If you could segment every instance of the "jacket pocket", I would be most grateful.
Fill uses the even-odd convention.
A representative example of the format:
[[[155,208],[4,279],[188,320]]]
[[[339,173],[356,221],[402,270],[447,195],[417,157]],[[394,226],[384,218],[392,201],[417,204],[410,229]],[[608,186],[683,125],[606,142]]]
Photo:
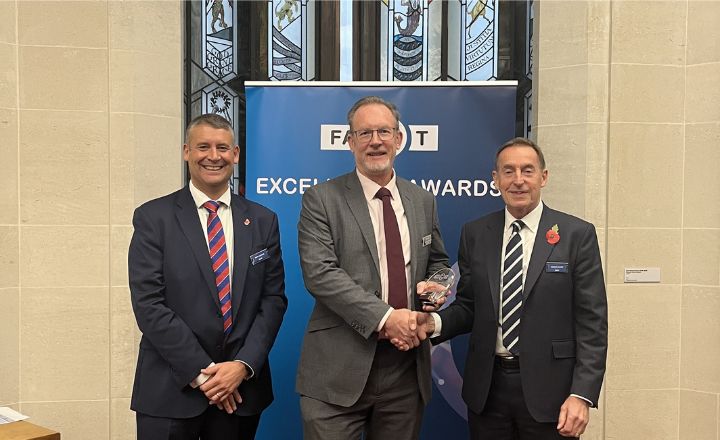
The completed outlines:
[[[553,340],[552,343],[553,355],[555,359],[572,358],[576,357],[576,341],[573,339],[566,339],[564,340]]]
[[[312,332],[337,327],[345,323],[339,316],[328,315],[313,319],[308,323],[307,330],[308,332]]]

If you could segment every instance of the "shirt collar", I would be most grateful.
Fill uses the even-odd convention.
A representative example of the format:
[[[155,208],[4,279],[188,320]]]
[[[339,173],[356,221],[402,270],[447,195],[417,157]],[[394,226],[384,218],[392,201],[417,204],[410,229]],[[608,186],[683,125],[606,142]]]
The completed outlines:
[[[211,200],[215,200],[205,194],[195,186],[194,186],[192,179],[189,183],[189,188],[194,201],[197,208],[200,209],[204,203]],[[230,207],[231,195],[229,185],[227,189],[216,201],[220,202],[226,206]]]
[[[536,233],[539,226],[539,224],[542,214],[544,204],[540,201],[538,205],[534,209],[521,219],[527,229],[528,228],[532,233]],[[508,230],[516,219],[505,207],[505,229],[503,230]]]
[[[374,199],[377,191],[382,187],[375,182],[362,174],[356,169],[356,173],[359,179],[365,197],[368,202]],[[396,174],[393,168],[393,176],[385,187],[389,190],[392,195],[394,201],[399,199],[399,193],[397,188],[396,179]]]

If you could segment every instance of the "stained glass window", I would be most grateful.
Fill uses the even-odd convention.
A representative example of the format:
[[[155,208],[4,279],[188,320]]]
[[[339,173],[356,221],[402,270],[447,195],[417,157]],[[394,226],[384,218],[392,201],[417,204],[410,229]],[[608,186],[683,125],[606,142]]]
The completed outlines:
[[[500,3],[495,0],[454,0],[448,4],[448,74],[450,79],[459,80],[490,80],[498,78],[498,32],[499,28],[497,18],[499,13]]]
[[[532,75],[534,48],[533,41],[534,4],[532,0],[528,0],[527,9],[527,17],[526,21],[527,25],[526,30],[526,64],[525,75],[527,82],[532,83],[533,76]],[[524,94],[525,124],[525,137],[529,138],[532,130],[532,87],[529,87],[529,90]]]
[[[238,29],[238,3],[230,0],[201,0],[186,3],[186,15],[189,19],[188,31],[191,37],[187,39],[186,54],[186,117],[187,121],[201,114],[208,113],[220,114],[233,124],[237,141],[244,139],[244,126],[239,127],[236,121],[244,115],[241,109],[241,98],[234,84],[238,80],[239,74],[238,52],[240,33]],[[242,179],[240,167],[236,167],[231,184],[236,192],[241,190],[240,183]]]
[[[203,113],[223,114],[233,125],[242,157],[231,182],[235,192],[243,192],[245,164],[245,115],[244,82],[250,80],[298,81],[321,80],[354,80],[417,81],[518,79],[517,135],[529,135],[532,123],[533,1],[482,0],[191,0],[186,3],[186,122]]]
[[[268,56],[268,72],[270,79],[279,81],[296,80],[306,81],[315,79],[314,61],[315,63],[314,45],[309,36],[314,36],[315,16],[315,2],[307,0],[268,0],[268,17],[272,24],[268,26],[268,45],[271,49],[272,56]]]
[[[380,59],[381,81],[397,81],[436,80],[440,78],[441,60],[442,0],[381,0],[380,27],[381,31],[380,50]]]

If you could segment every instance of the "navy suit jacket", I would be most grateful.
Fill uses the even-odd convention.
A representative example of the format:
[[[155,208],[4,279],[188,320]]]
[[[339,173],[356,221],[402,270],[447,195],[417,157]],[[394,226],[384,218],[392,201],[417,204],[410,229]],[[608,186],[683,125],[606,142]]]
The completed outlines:
[[[593,225],[578,218],[551,209],[544,205],[525,280],[520,328],[520,370],[523,392],[529,412],[538,422],[557,422],[561,405],[571,393],[585,397],[597,405],[605,369],[607,349],[607,302],[598,243]],[[484,408],[491,383],[499,318],[501,252],[504,226],[504,210],[488,215],[465,225],[461,234],[458,262],[461,276],[455,301],[439,313],[442,320],[442,333],[432,343],[438,343],[458,334],[471,332],[470,343],[464,374],[463,397],[470,410],[480,414]],[[545,234],[556,223],[559,229],[560,241],[550,245]],[[550,262],[566,265],[567,271],[554,272],[545,265]]]
[[[224,335],[219,301],[204,231],[190,189],[186,187],[176,192],[145,203],[135,211],[133,220],[134,230],[128,257],[131,298],[137,322],[142,334],[131,403],[131,409],[141,413],[158,417],[187,418],[199,415],[208,407],[208,400],[200,390],[191,388],[190,384],[203,368],[214,362],[241,360],[251,366],[256,375],[240,384],[239,391],[243,399],[236,412],[240,415],[258,414],[273,401],[268,355],[280,327],[287,303],[284,291],[284,271],[280,248],[278,222],[275,214],[262,206],[235,195],[231,199],[234,234],[233,264],[232,281],[232,307],[233,327],[228,336]],[[249,257],[267,248],[267,258],[254,264]]]

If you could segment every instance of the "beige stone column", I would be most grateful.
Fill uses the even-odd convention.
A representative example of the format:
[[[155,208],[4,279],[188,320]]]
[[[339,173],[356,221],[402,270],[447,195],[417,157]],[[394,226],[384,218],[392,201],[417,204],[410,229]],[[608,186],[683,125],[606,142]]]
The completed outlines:
[[[126,263],[133,208],[140,203],[182,186],[182,3],[178,1],[17,1],[0,3],[0,138],[0,266],[0,353],[0,404],[11,404],[30,416],[33,422],[61,431],[64,439],[134,438],[134,420],[129,404],[138,336],[129,301]]]
[[[548,154],[551,179],[545,195],[549,204],[580,215],[596,223],[600,238],[607,237],[604,252],[610,311],[610,351],[601,413],[592,412],[592,423],[583,439],[720,439],[720,202],[720,176],[712,170],[720,160],[720,31],[720,1],[671,1],[642,1],[538,2],[537,137]],[[624,269],[628,267],[660,267],[662,276],[660,284],[624,284]]]
[[[0,2],[0,57],[3,61],[0,65],[0,306],[0,406],[10,405],[18,410],[19,396],[19,285],[19,232],[18,187],[18,84],[16,14],[16,2]]]
[[[682,186],[683,192],[681,273],[682,289],[682,311],[681,316],[679,430],[680,439],[720,439],[720,174],[713,170],[720,161],[720,26],[720,1],[702,1],[690,0],[687,7],[686,49],[685,53],[684,146],[682,181],[678,172],[672,179]]]
[[[534,130],[538,143],[544,150],[549,171],[549,181],[543,192],[544,202],[552,207],[586,219],[595,225],[604,262],[606,254],[607,216],[608,105],[610,33],[610,3],[598,1],[535,1],[537,46],[534,77],[536,120]],[[589,424],[583,439],[604,439],[605,391],[602,392],[598,410],[591,410]]]
[[[135,426],[134,413],[129,410],[139,339],[139,335],[130,303],[127,275],[127,251],[132,231],[132,211],[143,202],[176,190],[183,184],[182,178],[184,167],[181,153],[183,126],[183,34],[184,18],[182,1],[108,1],[110,104],[109,110],[110,174],[110,305],[111,309],[110,354],[110,414],[111,438],[119,440],[134,438]]]

